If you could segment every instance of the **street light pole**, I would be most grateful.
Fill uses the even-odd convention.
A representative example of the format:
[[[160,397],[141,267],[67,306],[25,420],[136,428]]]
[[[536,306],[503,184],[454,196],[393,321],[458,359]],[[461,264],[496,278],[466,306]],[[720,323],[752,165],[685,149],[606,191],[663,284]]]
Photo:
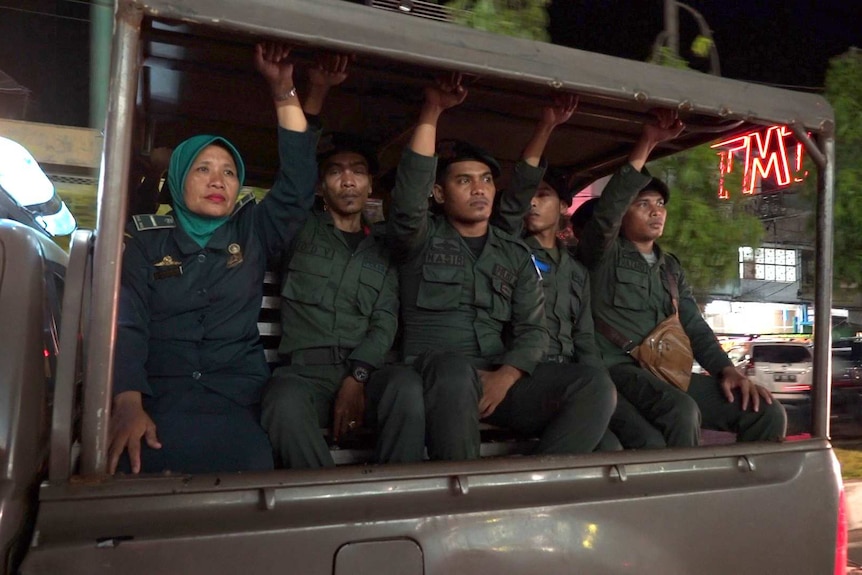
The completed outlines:
[[[675,57],[679,57],[679,38],[678,15],[677,0],[664,0],[664,34],[666,45]]]
[[[720,64],[716,45],[710,28],[702,14],[690,6],[675,0],[664,0],[664,31],[660,34],[661,42],[657,39],[657,44],[667,46],[674,57],[679,57],[679,32],[678,9],[682,8],[694,17],[699,29],[699,34],[709,40],[710,74],[721,76]]]

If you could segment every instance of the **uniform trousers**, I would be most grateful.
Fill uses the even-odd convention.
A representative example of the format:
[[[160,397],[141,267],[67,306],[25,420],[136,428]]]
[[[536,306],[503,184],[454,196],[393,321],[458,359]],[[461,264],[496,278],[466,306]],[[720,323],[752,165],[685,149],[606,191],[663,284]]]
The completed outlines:
[[[620,442],[620,448],[631,449],[657,449],[667,447],[663,433],[647,420],[644,416],[622,393],[618,393],[616,408],[609,424],[609,429]]]
[[[511,387],[503,400],[484,422],[509,428],[523,435],[540,437],[535,452],[545,454],[588,453],[595,449],[605,433],[616,402],[614,387],[605,371],[576,364],[540,363],[530,376],[522,377]],[[483,392],[476,366],[482,363],[452,352],[426,352],[414,360],[413,367],[421,376],[424,392],[427,451],[430,459],[449,460],[478,459],[480,451],[479,415],[478,404]]]
[[[262,407],[262,420],[281,464],[289,468],[314,468],[335,466],[321,428],[331,427],[335,399],[343,379],[350,373],[345,365],[292,365],[277,368],[265,392]],[[422,405],[422,386],[417,374],[407,367],[391,366],[373,372],[365,388],[366,405],[364,427],[377,428],[378,434],[374,460],[379,463],[409,463],[423,460],[425,423]]]
[[[737,433],[737,441],[781,440],[784,436],[786,427],[786,414],[780,403],[775,399],[770,406],[761,398],[759,412],[754,412],[749,401],[748,410],[742,411],[739,391],[734,389],[734,401],[729,403],[722,390],[719,382],[715,377],[693,373],[689,390],[685,392],[653,375],[648,371],[634,364],[624,363],[609,368],[610,375],[620,395],[624,397],[656,428],[662,433],[668,446],[673,447],[697,446],[700,441],[700,428]]]
[[[264,471],[273,469],[272,449],[266,433],[259,423],[259,405],[244,406],[209,389],[194,380],[182,378],[163,378],[149,381],[155,395],[142,397],[143,407],[156,425],[156,435],[162,446],[159,450],[150,448],[142,438],[141,469],[144,473],[169,471],[179,473],[205,473],[247,471]],[[132,472],[128,455],[124,452],[118,464],[118,470],[127,473]]]

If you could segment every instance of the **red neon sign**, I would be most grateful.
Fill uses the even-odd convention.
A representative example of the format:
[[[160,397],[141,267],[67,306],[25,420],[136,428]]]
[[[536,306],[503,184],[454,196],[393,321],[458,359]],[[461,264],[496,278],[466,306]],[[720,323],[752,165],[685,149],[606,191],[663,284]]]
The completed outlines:
[[[729,199],[730,192],[725,186],[727,174],[734,172],[734,158],[742,161],[743,176],[742,193],[750,195],[755,193],[759,183],[765,180],[772,180],[777,187],[783,187],[803,181],[809,172],[802,172],[803,146],[795,141],[790,130],[785,126],[775,126],[762,130],[755,131],[714,144],[710,147],[718,150],[720,170],[719,189],[719,199]]]

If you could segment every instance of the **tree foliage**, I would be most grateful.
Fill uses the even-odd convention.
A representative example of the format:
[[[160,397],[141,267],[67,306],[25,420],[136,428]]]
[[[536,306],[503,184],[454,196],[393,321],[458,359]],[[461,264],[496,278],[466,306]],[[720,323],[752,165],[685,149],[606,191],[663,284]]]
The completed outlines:
[[[852,47],[848,52],[832,59],[826,77],[826,96],[834,108],[836,123],[836,167],[834,220],[835,228],[834,240],[835,252],[833,275],[838,288],[841,284],[862,285],[862,206],[862,95],[862,51]]]
[[[666,181],[672,190],[667,209],[667,222],[664,235],[660,241],[663,248],[675,254],[682,262],[689,282],[700,297],[708,294],[712,288],[738,278],[738,247],[743,246],[759,247],[763,234],[763,226],[759,219],[746,211],[738,198],[723,200],[718,198],[719,163],[717,154],[708,144],[649,163],[649,169],[652,174]],[[725,184],[732,189],[740,189],[741,179],[737,182],[730,181]],[[729,176],[741,178],[738,172]]]
[[[455,21],[474,28],[511,36],[545,41],[549,41],[549,36],[547,30],[549,19],[546,9],[551,0],[451,0],[445,4],[454,11]]]

